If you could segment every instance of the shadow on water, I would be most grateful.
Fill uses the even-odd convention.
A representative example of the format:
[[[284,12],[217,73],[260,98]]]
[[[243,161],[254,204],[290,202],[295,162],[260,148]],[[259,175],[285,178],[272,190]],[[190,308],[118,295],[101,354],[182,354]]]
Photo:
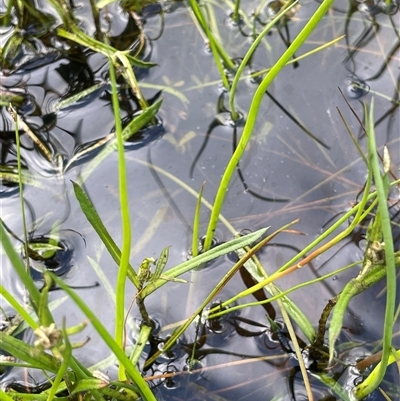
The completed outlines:
[[[346,39],[283,70],[267,91],[252,138],[227,193],[223,213],[238,232],[268,226],[273,230],[298,217],[302,218],[295,230],[306,235],[284,234],[257,254],[268,273],[273,273],[356,201],[365,181],[365,167],[335,108],[339,108],[364,149],[367,140],[336,88],[340,87],[358,116],[363,120],[363,101],[375,97],[376,132],[379,151],[386,144],[392,157],[392,174],[397,177],[399,161],[399,50],[398,2],[340,0],[332,8],[322,24],[301,49],[302,54],[344,33]],[[26,257],[20,211],[14,120],[7,107],[10,102],[22,120],[20,127],[23,189],[32,275],[42,287],[43,270],[53,270],[84,297],[87,303],[112,333],[114,304],[107,284],[115,284],[117,268],[79,209],[70,180],[77,181],[108,142],[115,129],[106,57],[56,35],[55,30],[62,23],[46,5],[28,13],[26,21],[17,13],[0,28],[2,32],[0,136],[1,151],[0,194],[2,218],[20,255]],[[219,75],[207,45],[183,2],[151,4],[137,10],[127,1],[125,11],[115,2],[95,17],[86,2],[72,11],[85,31],[99,40],[107,30],[111,45],[120,50],[129,50],[141,60],[156,64],[152,68],[134,67],[141,94],[125,84],[122,70],[117,72],[123,127],[140,114],[142,100],[151,106],[163,92],[164,102],[156,118],[125,143],[133,233],[132,266],[138,266],[144,257],[159,255],[160,250],[169,244],[171,267],[187,258],[191,244],[192,221],[196,200],[179,182],[197,190],[205,180],[204,199],[212,200],[224,169],[238,142],[259,77],[241,79],[238,86],[236,100],[241,119],[233,123]],[[291,341],[276,304],[267,303],[192,325],[171,351],[165,353],[146,369],[146,376],[159,400],[307,400]],[[187,276],[188,284],[170,283],[148,299],[147,308],[156,325],[139,365],[143,367],[147,358],[161,349],[175,328],[197,308],[235,261],[230,254]],[[334,366],[328,375],[349,390],[361,376],[356,371],[356,362],[379,349],[384,311],[384,282],[353,299],[346,317],[338,352],[343,363]],[[222,5],[212,5],[221,40],[232,59],[241,60],[250,43],[282,5],[274,0],[262,8],[254,0],[243,5],[246,18],[234,24]],[[116,154],[112,154],[87,175],[84,187],[116,242],[121,238]],[[307,1],[275,28],[255,52],[248,65],[247,75],[268,68],[287,47],[319,3]],[[366,227],[361,228],[310,266],[278,283],[283,290],[363,259]],[[316,328],[324,307],[356,273],[354,269],[321,282],[311,291],[296,291],[290,295]],[[318,355],[299,333],[298,338],[311,378],[315,400],[328,401],[340,399],[317,376],[326,372],[327,356],[323,340]],[[42,375],[17,366],[0,372],[0,387],[35,394],[47,389],[48,383]],[[94,365],[109,355],[96,332],[90,332],[91,341],[75,353],[86,366]],[[56,304],[55,315],[60,321],[66,310],[68,325],[79,323],[84,317],[61,291],[52,291],[49,298]],[[213,306],[254,284],[245,270],[240,272],[214,301]],[[400,201],[398,187],[390,195],[390,207],[396,251],[400,249]],[[25,293],[20,283],[15,281],[9,261],[3,260],[2,283],[21,303]],[[398,372],[391,367],[382,385],[391,396],[398,394]],[[140,313],[133,308],[128,334],[128,347],[135,343]],[[2,331],[10,327],[14,310],[7,304],[2,311]],[[218,226],[218,243],[230,239],[230,232]],[[116,361],[106,362],[109,376],[117,375]],[[262,289],[251,298],[263,303],[268,297]],[[33,342],[32,333],[23,332],[25,342]],[[384,400],[376,391],[367,400]],[[202,234],[208,215],[202,210]],[[399,347],[399,330],[394,335],[394,346]]]

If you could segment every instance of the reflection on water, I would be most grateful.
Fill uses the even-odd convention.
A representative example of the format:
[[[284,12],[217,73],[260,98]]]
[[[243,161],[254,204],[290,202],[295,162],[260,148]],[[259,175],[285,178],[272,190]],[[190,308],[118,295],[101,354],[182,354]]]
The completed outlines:
[[[327,16],[296,57],[345,33],[347,37],[330,48],[298,61],[284,69],[268,90],[260,110],[253,136],[227,193],[223,214],[238,231],[270,226],[273,230],[298,217],[302,220],[295,228],[306,235],[284,234],[258,254],[269,275],[317,236],[324,227],[357,200],[366,178],[365,167],[337,112],[338,107],[365,150],[366,137],[336,87],[340,87],[354,110],[363,119],[363,102],[375,98],[376,133],[379,149],[387,143],[392,161],[392,174],[396,176],[399,163],[399,91],[398,50],[400,45],[397,2],[337,1]],[[134,68],[145,101],[152,105],[162,90],[163,104],[155,120],[126,143],[129,195],[133,232],[132,266],[138,266],[144,257],[156,257],[165,246],[171,245],[169,268],[187,258],[196,198],[182,187],[180,181],[197,191],[205,180],[204,198],[212,202],[227,161],[237,145],[259,77],[248,78],[248,74],[270,67],[286,48],[318,4],[313,2],[303,3],[268,36],[255,53],[237,89],[236,106],[242,119],[233,121],[214,61],[183,2],[147,6],[140,14],[122,10],[116,2],[94,19],[86,4],[74,11],[83,28],[94,37],[100,38],[102,29],[110,30],[110,44],[121,50],[129,49],[142,60],[157,64],[150,69]],[[51,33],[61,22],[44,6],[44,22],[33,19],[19,46],[2,60],[0,94],[16,108],[24,125],[20,126],[24,198],[30,243],[48,244],[58,231],[57,247],[51,257],[43,258],[43,245],[33,268],[40,279],[43,267],[58,270],[113,333],[113,293],[107,289],[115,284],[117,268],[77,205],[70,180],[78,181],[114,129],[107,59]],[[305,399],[305,390],[291,344],[277,305],[249,308],[217,320],[191,326],[172,350],[163,354],[146,372],[159,400],[218,400]],[[235,262],[231,254],[185,276],[187,284],[170,282],[146,303],[150,315],[158,324],[144,353],[148,356],[161,349],[178,323],[189,316]],[[336,366],[331,375],[349,390],[362,374],[353,367],[358,358],[372,353],[381,335],[384,308],[381,284],[358,296],[351,304],[340,343],[349,346],[340,350],[344,365]],[[19,250],[23,236],[16,171],[15,122],[2,102],[0,125],[2,216]],[[213,5],[222,43],[231,57],[241,60],[249,47],[249,38],[254,38],[282,5],[274,0],[261,8],[252,1],[243,5],[246,14],[236,24],[222,7]],[[120,213],[116,154],[111,155],[95,168],[83,185],[116,243],[120,244]],[[366,228],[361,229],[311,266],[277,284],[283,289],[314,278],[362,258]],[[290,295],[316,327],[323,307],[357,272],[353,269],[304,291],[297,291]],[[124,126],[140,113],[142,97],[118,78],[119,94]],[[36,373],[30,380],[21,367],[0,373],[2,387],[41,389],[44,378]],[[96,333],[90,332],[91,341],[75,355],[89,366],[109,356]],[[23,287],[14,280],[8,261],[4,261],[2,283],[17,299],[24,300]],[[235,276],[216,302],[223,300],[251,285],[243,274]],[[68,311],[67,326],[84,319],[69,300],[54,310],[58,320]],[[399,195],[397,187],[390,196],[395,242],[399,250]],[[313,378],[312,388],[318,401],[339,399],[317,378]],[[310,371],[322,373],[325,360],[311,357],[302,336],[298,334]],[[6,44],[17,39],[17,18],[12,19],[1,40]],[[133,309],[127,337],[130,347],[136,338],[138,311]],[[384,384],[395,395],[398,373],[391,369]],[[231,238],[231,234],[221,224],[216,235],[220,243]],[[200,235],[204,234],[209,211],[202,209]],[[116,375],[116,361],[107,363],[109,375]],[[49,294],[53,302],[65,296],[59,291]],[[5,313],[12,317],[12,308],[5,304]],[[99,287],[83,289],[99,281]],[[28,332],[23,340],[34,341]],[[372,399],[382,399],[377,392]]]

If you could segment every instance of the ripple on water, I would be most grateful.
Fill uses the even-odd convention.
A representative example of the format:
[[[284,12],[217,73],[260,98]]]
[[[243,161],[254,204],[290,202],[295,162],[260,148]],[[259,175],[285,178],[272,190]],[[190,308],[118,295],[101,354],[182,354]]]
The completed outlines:
[[[72,269],[78,269],[80,265],[76,262],[83,253],[82,250],[84,243],[83,237],[74,231],[70,230],[61,230],[59,236],[45,235],[34,236],[29,241],[29,258],[32,276],[35,281],[42,280],[44,271],[49,271],[60,277],[71,273]]]

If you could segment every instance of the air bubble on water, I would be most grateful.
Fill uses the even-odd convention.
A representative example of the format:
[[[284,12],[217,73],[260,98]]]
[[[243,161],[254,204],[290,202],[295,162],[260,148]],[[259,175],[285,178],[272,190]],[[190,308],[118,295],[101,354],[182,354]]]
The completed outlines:
[[[349,97],[353,99],[359,99],[363,97],[368,93],[370,88],[369,87],[365,82],[358,78],[354,76],[350,77],[349,77],[345,80],[346,88],[346,92]]]
[[[240,15],[238,15],[238,19],[236,20],[233,18],[234,16],[232,12],[226,20],[226,25],[232,27],[237,27],[242,25],[243,24],[243,20]]]

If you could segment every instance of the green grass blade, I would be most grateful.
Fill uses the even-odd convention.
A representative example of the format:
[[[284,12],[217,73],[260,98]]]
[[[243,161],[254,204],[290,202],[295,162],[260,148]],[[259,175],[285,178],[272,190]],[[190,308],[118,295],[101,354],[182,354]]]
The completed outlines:
[[[218,312],[214,313],[210,310],[210,316],[211,318],[223,316],[224,315],[244,308],[262,305],[270,303],[287,295],[297,290],[302,288],[319,282],[324,281],[328,278],[335,276],[348,269],[360,265],[360,260],[351,264],[329,273],[312,280],[306,281],[299,284],[291,287],[284,291],[280,290],[275,287],[278,292],[277,294],[262,301],[256,301],[247,303],[243,303]],[[310,336],[310,343],[313,337],[314,336]],[[315,334],[315,330],[311,330]]]
[[[29,325],[32,329],[36,329],[39,325],[38,324],[30,315],[24,306],[19,303],[1,284],[0,286],[0,295],[4,297],[4,298],[15,310],[23,319],[24,322]]]
[[[374,368],[366,379],[360,384],[356,388],[356,395],[357,399],[364,399],[360,396],[361,392],[357,394],[357,392],[365,391],[365,393],[371,388],[373,388],[375,382],[380,380],[380,372],[382,368],[382,362],[379,362]],[[393,349],[388,359],[387,365],[389,365],[400,360],[400,350],[395,350]]]
[[[348,133],[360,156],[363,160],[366,166],[368,167],[368,162],[366,156],[365,156],[357,139],[353,133],[351,129],[351,128],[342,114],[339,108],[337,108],[337,110],[342,121]]]
[[[90,378],[92,379],[84,379],[79,381],[75,384],[71,393],[70,392],[71,396],[76,394],[90,392],[94,390],[98,390],[103,388],[106,386],[105,385],[104,381],[94,378]]]
[[[121,73],[125,80],[131,88],[136,97],[139,104],[142,110],[149,108],[147,102],[143,96],[140,89],[135,75],[133,70],[131,66],[131,62],[127,56],[125,52],[116,52],[112,58],[112,62],[115,66],[119,66],[116,62],[117,58],[120,61],[123,67],[121,70]]]
[[[6,351],[11,355],[33,366],[34,368],[55,373],[59,370],[60,364],[58,360],[53,356],[22,341],[4,333],[5,332],[0,332],[0,342],[2,350]]]
[[[201,206],[202,196],[204,188],[205,183],[203,182],[199,192],[196,204],[196,208],[195,210],[193,224],[192,245],[192,254],[195,258],[198,254],[199,230]]]
[[[261,249],[269,240],[269,237],[259,242],[236,263],[224,276],[197,309],[192,315],[182,326],[177,329],[165,343],[163,350],[158,351],[147,360],[145,366],[147,366],[154,362],[161,353],[166,351],[170,348],[189,326],[193,322],[195,318],[201,314],[209,303],[222,289],[230,280],[234,275],[240,268],[245,263],[251,258],[253,254]],[[200,258],[203,255],[199,255]]]
[[[266,232],[268,228],[264,228],[256,231],[248,235],[236,238],[228,242],[222,244],[191,259],[180,264],[179,265],[164,272],[163,277],[153,283],[149,283],[142,291],[142,297],[145,298],[163,285],[169,280],[173,280],[186,272],[191,270],[209,261],[233,251],[239,248],[242,248],[256,241]]]
[[[116,299],[115,322],[115,339],[118,345],[122,348],[124,343],[124,324],[125,318],[124,314],[125,304],[125,289],[131,249],[131,225],[129,207],[128,190],[126,172],[126,166],[122,128],[116,78],[112,59],[109,59],[109,68],[112,91],[112,101],[116,131],[118,158],[118,171],[119,193],[121,213],[122,233],[122,240],[121,255],[116,284]],[[120,380],[126,379],[125,373],[120,365],[119,374]]]
[[[232,19],[235,23],[239,23],[240,19],[240,12],[239,14],[240,8],[240,0],[235,0],[235,5],[234,10],[232,15]]]
[[[353,398],[349,396],[349,394],[347,390],[342,387],[342,385],[331,375],[323,372],[316,375],[314,376],[315,378],[323,383],[333,391],[337,397],[336,399],[342,401],[353,401]]]
[[[160,278],[161,275],[165,267],[168,260],[169,254],[169,245],[162,250],[162,251],[158,259],[157,258],[156,266],[155,270],[151,278],[151,281],[155,281]]]
[[[347,310],[347,307],[351,299],[361,291],[362,291],[361,284],[356,278],[349,281],[341,292],[338,299],[333,311],[331,320],[329,326],[329,361],[332,362],[334,355],[334,346],[336,341],[339,336],[342,329],[343,322],[344,316]]]
[[[133,365],[137,366],[139,360],[142,354],[147,342],[152,330],[152,328],[151,327],[144,324],[142,324],[140,330],[139,335],[136,342],[131,354],[130,359]]]
[[[55,396],[62,381],[69,365],[72,355],[72,348],[66,331],[65,322],[64,318],[62,330],[64,343],[65,347],[65,351],[63,353],[63,359],[55,378],[54,379],[47,398],[47,401],[52,401]]]
[[[296,63],[300,61],[329,47],[346,37],[346,35],[341,35],[334,39],[321,45],[322,46],[318,46],[311,50],[306,52],[299,56],[291,58],[287,63],[286,65],[290,65]],[[252,72],[250,75],[251,78],[256,78],[265,74],[269,72],[272,68],[273,67],[268,67],[270,68],[267,68]]]
[[[204,246],[205,251],[210,249],[215,230],[218,222],[218,218],[228,189],[229,183],[243,154],[250,139],[257,117],[258,111],[265,93],[271,83],[283,68],[293,55],[300,47],[314,29],[333,3],[335,0],[324,0],[314,14],[281,57],[275,64],[258,87],[253,97],[250,107],[247,120],[239,143],[226,168],[222,178],[217,192],[206,235]]]
[[[127,141],[130,137],[141,129],[145,125],[153,119],[161,106],[163,99],[161,98],[150,106],[137,117],[132,120],[122,131],[122,137],[124,141]]]
[[[215,52],[221,57],[224,63],[226,68],[233,70],[235,67],[235,65],[230,58],[226,53],[223,48],[218,41],[215,40],[214,36],[208,27],[207,23],[203,14],[198,4],[195,0],[189,0],[189,4],[196,18],[207,37],[210,43],[215,48]]]
[[[83,301],[76,292],[69,287],[60,279],[56,276],[52,274],[54,280],[71,298],[86,316],[93,325],[93,326],[99,335],[107,345],[110,350],[112,351],[138,388],[141,395],[145,401],[157,401],[144,379],[141,374],[128,358],[123,350],[106,329],[95,314]]]
[[[382,381],[386,371],[391,351],[396,298],[396,278],[395,263],[393,239],[390,216],[387,201],[387,191],[384,184],[384,180],[381,175],[378,155],[377,152],[374,128],[374,103],[372,98],[369,114],[368,112],[368,124],[367,128],[369,156],[374,178],[378,199],[378,211],[381,223],[385,253],[386,275],[386,305],[384,323],[382,357],[379,369],[376,374],[369,381],[359,384],[356,388],[354,393],[357,399],[361,399],[372,392]],[[383,174],[388,174],[385,170]]]
[[[281,301],[284,305],[287,312],[302,332],[311,343],[315,337],[315,331],[313,327],[305,315],[301,310],[290,298],[285,295],[281,295],[282,291],[272,283],[264,287],[268,292],[275,299],[281,299]],[[266,278],[262,275],[261,275],[257,266],[251,258],[244,265],[255,281],[259,282]],[[239,257],[243,257],[245,253],[244,249],[239,249],[236,251]],[[271,298],[267,299],[270,300]]]
[[[6,393],[2,390],[0,388],[0,399],[3,401],[16,401],[12,398]]]
[[[62,28],[57,28],[57,34],[61,37],[70,40],[83,46],[91,49],[97,53],[100,53],[107,57],[112,57],[116,53],[129,54],[126,52],[119,52],[111,46],[101,42],[87,35],[77,27],[73,27],[71,32],[66,31]],[[131,56],[129,56],[129,61],[135,66],[141,68],[149,68],[154,66],[157,64],[142,61]]]
[[[90,223],[100,238],[113,259],[119,266],[121,257],[121,252],[119,248],[113,239],[104,225],[93,204],[88,196],[81,186],[77,183],[72,181],[74,191],[77,199],[83,212]],[[129,269],[131,273],[130,278],[137,289],[138,285],[137,275],[135,271],[132,267]]]
[[[235,111],[234,99],[237,87],[242,75],[242,73],[247,64],[263,38],[282,17],[296,5],[297,5],[298,1],[291,4],[287,3],[279,13],[274,17],[272,21],[267,24],[251,45],[240,64],[234,77],[229,95],[229,104],[233,120],[235,121],[239,118],[239,114]]]
[[[378,282],[386,276],[386,272],[385,265],[376,265],[368,272],[363,276],[362,274],[360,277],[354,278],[348,282],[340,294],[336,305],[333,311],[329,329],[329,348],[330,360],[332,360],[334,352],[334,344],[339,335],[343,325],[343,321],[346,310],[347,312],[347,307],[351,299],[355,296],[369,288]],[[400,257],[396,255],[395,260],[395,267],[398,268],[400,264]]]
[[[41,290],[41,294],[38,312],[39,321],[42,326],[47,327],[54,321],[52,315],[45,312],[49,311],[49,300],[48,295],[49,291],[52,286],[51,278],[48,275],[46,271],[43,273],[44,277],[44,285],[42,289]]]
[[[24,247],[26,258],[26,264],[27,270],[29,270],[28,243],[28,238],[26,226],[25,206],[23,192],[22,172],[21,161],[20,137],[18,128],[19,126],[18,115],[10,104],[10,108],[15,119],[15,133],[17,153],[17,160],[18,178],[19,194],[20,198],[21,214],[23,231],[24,239]]]
[[[14,248],[4,227],[2,220],[0,220],[0,239],[4,249],[15,271],[21,280],[28,292],[34,309],[37,315],[39,310],[40,300],[41,295],[33,280],[27,271],[22,261],[17,253]],[[51,316],[49,310],[48,312]]]

